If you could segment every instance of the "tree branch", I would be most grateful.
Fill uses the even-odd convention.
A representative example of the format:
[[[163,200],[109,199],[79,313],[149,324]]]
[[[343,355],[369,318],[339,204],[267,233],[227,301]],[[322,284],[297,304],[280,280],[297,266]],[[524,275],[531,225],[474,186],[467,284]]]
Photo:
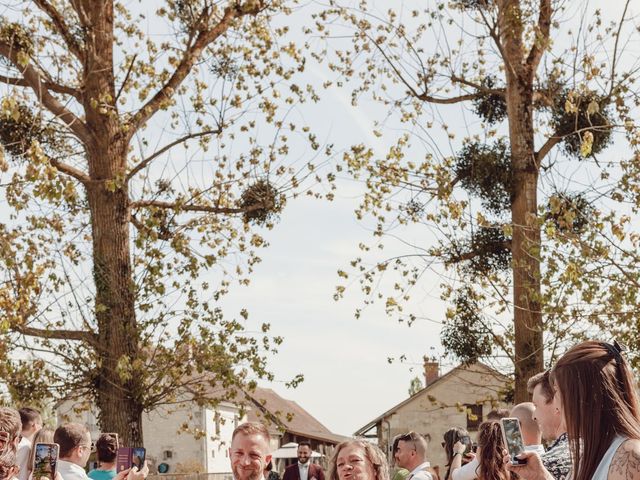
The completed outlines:
[[[526,61],[530,71],[531,79],[535,78],[535,73],[544,53],[549,41],[552,12],[551,0],[540,0],[540,9],[536,34],[534,38],[534,41]]]
[[[465,261],[471,260],[479,256],[487,254],[487,249],[479,248],[481,249],[471,250],[459,254],[453,257],[446,261],[446,264],[455,264],[460,262]],[[492,247],[500,247],[506,250],[512,251],[512,244],[511,240],[505,240],[507,241],[492,243]]]
[[[559,136],[553,136],[548,138],[544,145],[535,153],[535,157],[537,165],[540,165],[542,161],[550,151],[554,147],[563,139]]]
[[[183,205],[175,202],[168,202],[157,200],[139,200],[130,203],[130,208],[135,209],[146,208],[150,207],[180,211],[222,214],[233,214],[248,213],[256,210],[272,208],[272,205],[266,205],[262,203],[257,203],[245,208],[240,208],[218,207],[210,205],[188,204]]]
[[[187,47],[179,64],[169,79],[153,97],[135,114],[131,120],[129,133],[132,135],[150,118],[160,109],[163,103],[171,99],[174,93],[189,73],[195,63],[200,57],[204,49],[221,35],[227,31],[235,18],[251,13],[258,13],[253,11],[243,11],[243,9],[227,7],[224,12],[223,16],[217,24],[212,28],[205,30],[200,30],[193,44]],[[208,21],[208,18],[202,21]]]
[[[84,184],[90,183],[91,181],[90,177],[85,173],[78,169],[70,165],[63,163],[56,159],[51,159],[50,162],[57,170],[70,176],[74,178]]]
[[[503,97],[507,94],[505,89],[496,89],[488,88],[476,83],[457,76],[452,74],[451,78],[452,82],[456,83],[460,83],[471,87],[475,89],[479,92],[484,94],[493,95],[498,95]]]
[[[97,339],[95,335],[88,331],[80,330],[45,329],[23,326],[17,326],[15,325],[11,328],[18,333],[23,335],[47,339],[68,340],[86,342],[92,345],[96,343]]]
[[[452,104],[459,103],[464,101],[473,100],[479,97],[480,95],[479,93],[473,94],[468,94],[455,97],[445,98],[439,98],[428,95],[427,96],[426,92],[417,96],[418,99],[431,103],[440,104]]]
[[[151,161],[172,148],[188,140],[204,136],[218,134],[222,132],[222,127],[214,130],[208,130],[196,133],[186,135],[166,145],[152,154],[152,155],[143,160],[134,167],[129,173],[126,178],[127,182],[129,180],[148,165]]]
[[[21,64],[17,57],[17,52],[11,46],[4,42],[0,42],[0,55],[9,60],[21,73],[26,84],[35,92],[38,102],[63,121],[71,130],[83,144],[88,145],[92,143],[92,136],[86,126],[77,116],[58,101],[50,92],[42,78],[41,74],[29,63],[25,66]]]
[[[80,92],[75,88],[62,85],[56,83],[46,79],[43,83],[49,90],[57,93],[70,95],[74,97],[79,100],[80,98]],[[30,86],[23,78],[11,77],[0,75],[0,82],[13,86],[28,87]]]
[[[36,5],[49,16],[59,33],[63,38],[69,49],[82,63],[83,60],[83,52],[81,47],[71,33],[63,18],[53,5],[46,0],[33,0]]]

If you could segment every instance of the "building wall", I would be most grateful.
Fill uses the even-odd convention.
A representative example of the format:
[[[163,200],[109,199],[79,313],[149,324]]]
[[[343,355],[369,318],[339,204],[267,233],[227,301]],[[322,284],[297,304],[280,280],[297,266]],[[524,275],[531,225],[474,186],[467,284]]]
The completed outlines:
[[[483,402],[483,417],[491,410],[499,406],[504,407],[504,404],[495,405],[498,393],[504,386],[502,379],[481,366],[471,366],[473,370],[457,369],[416,396],[413,400],[402,406],[378,426],[378,435],[379,445],[390,454],[390,444],[394,436],[413,430],[430,438],[428,456],[432,466],[439,466],[442,479],[446,470],[446,455],[441,445],[444,433],[451,427],[467,427],[468,416],[462,405]],[[471,438],[476,441],[476,431],[470,431]]]
[[[219,406],[218,417],[215,411],[198,407],[194,402],[168,407],[160,407],[151,412],[143,414],[143,425],[144,443],[151,472],[156,474],[158,465],[162,463],[169,465],[169,474],[180,470],[184,473],[206,472],[211,473],[231,473],[228,455],[232,432],[239,421],[237,417],[237,409],[230,405],[223,404]],[[76,422],[86,424],[90,431],[92,439],[96,440],[101,433],[97,423],[97,410],[79,402],[66,401],[57,408],[57,423]]]
[[[210,473],[231,473],[230,463],[228,452],[231,442],[232,433],[236,426],[244,420],[239,418],[238,409],[230,404],[222,404],[215,410],[209,408],[205,409],[205,425],[207,433],[204,439],[206,456],[205,465],[206,471]]]

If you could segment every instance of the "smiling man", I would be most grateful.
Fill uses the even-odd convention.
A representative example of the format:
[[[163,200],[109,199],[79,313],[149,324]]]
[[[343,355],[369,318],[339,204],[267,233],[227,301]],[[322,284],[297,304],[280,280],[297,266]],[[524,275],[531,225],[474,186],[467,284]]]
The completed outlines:
[[[231,446],[229,449],[229,455],[233,474],[235,480],[263,480],[266,466],[271,461],[270,436],[266,427],[262,424],[255,422],[248,422],[240,425],[233,431]]]
[[[321,467],[311,462],[311,457],[312,451],[310,442],[304,440],[299,442],[297,449],[297,453],[298,463],[290,466],[286,468],[283,478],[283,480],[324,480],[324,473]]]

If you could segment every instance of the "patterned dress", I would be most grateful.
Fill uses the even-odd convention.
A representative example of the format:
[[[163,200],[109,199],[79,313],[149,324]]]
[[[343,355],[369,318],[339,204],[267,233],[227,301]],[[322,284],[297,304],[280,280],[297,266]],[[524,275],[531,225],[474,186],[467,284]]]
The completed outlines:
[[[555,480],[566,480],[571,469],[571,459],[568,442],[568,438],[566,433],[564,433],[555,440],[541,457],[542,462],[545,468],[551,473]]]

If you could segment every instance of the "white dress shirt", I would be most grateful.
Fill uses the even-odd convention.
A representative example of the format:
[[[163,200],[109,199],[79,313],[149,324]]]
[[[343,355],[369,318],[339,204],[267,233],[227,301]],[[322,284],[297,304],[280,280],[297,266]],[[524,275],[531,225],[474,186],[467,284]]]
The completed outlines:
[[[307,463],[301,464],[303,463],[298,463],[299,472],[300,478],[300,480],[308,480],[309,466],[310,461],[305,462]]]
[[[26,437],[22,437],[21,441],[19,443],[17,448],[16,459],[16,463],[20,469],[18,475],[18,480],[28,480],[30,473],[28,464],[32,446],[32,442]]]
[[[89,478],[84,470],[85,469],[74,463],[63,460],[58,460],[57,465],[57,470],[60,474],[63,480],[89,480]]]
[[[433,480],[432,476],[426,469],[430,467],[430,462],[424,462],[419,465],[408,475],[406,480]]]

